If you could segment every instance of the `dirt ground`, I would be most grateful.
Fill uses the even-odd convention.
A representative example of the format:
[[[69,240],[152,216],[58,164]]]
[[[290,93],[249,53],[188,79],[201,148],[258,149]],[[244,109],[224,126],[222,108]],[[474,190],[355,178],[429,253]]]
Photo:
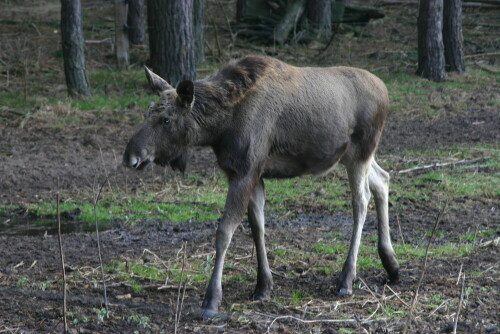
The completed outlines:
[[[402,263],[400,284],[385,286],[385,274],[381,268],[370,268],[357,273],[360,279],[352,296],[345,298],[335,297],[333,290],[337,273],[327,274],[311,269],[316,263],[313,257],[290,266],[280,265],[270,254],[270,262],[274,275],[273,297],[289,297],[295,290],[316,297],[291,309],[274,302],[251,302],[247,299],[253,289],[253,282],[229,281],[223,284],[224,296],[221,317],[211,320],[199,320],[197,312],[204,295],[205,282],[187,284],[178,332],[193,333],[334,333],[342,332],[377,333],[403,332],[407,325],[409,333],[451,332],[461,290],[457,280],[459,272],[481,273],[467,280],[467,286],[473,291],[461,311],[458,333],[500,333],[498,299],[498,244],[478,239],[471,253],[443,258],[429,257],[420,292],[421,297],[436,294],[446,296],[439,307],[416,306],[411,322],[400,316],[366,319],[366,310],[406,305],[410,301],[398,299],[400,295],[412,296],[419,282],[424,265],[422,257]],[[78,123],[55,127],[53,123],[57,110],[40,110],[27,117],[0,108],[0,157],[0,202],[12,204],[12,212],[0,214],[0,223],[13,219],[31,219],[23,208],[26,203],[54,199],[58,182],[67,199],[83,190],[90,192],[95,179],[111,173],[116,188],[153,187],[158,175],[165,175],[165,170],[157,168],[141,173],[125,170],[119,162],[128,138],[142,118],[138,106],[131,105],[105,113],[82,112]],[[63,235],[68,283],[68,303],[71,313],[70,333],[131,333],[136,332],[173,333],[178,293],[177,285],[158,291],[159,281],[143,281],[139,292],[116,276],[107,275],[107,292],[111,314],[105,321],[97,321],[96,314],[103,304],[95,233],[71,233]],[[0,232],[0,333],[49,333],[62,331],[61,289],[53,285],[45,290],[23,282],[22,278],[40,284],[46,281],[61,282],[58,237],[52,234],[14,235]],[[408,149],[422,149],[468,143],[500,143],[500,117],[498,106],[481,103],[500,92],[499,86],[468,93],[463,110],[444,111],[435,116],[410,113],[393,113],[389,115],[378,152],[380,156],[397,155]],[[145,220],[133,225],[118,221],[100,235],[104,262],[141,258],[146,262],[160,260],[182,262],[182,245],[186,241],[188,258],[203,258],[212,253],[217,221],[181,223]],[[310,252],[317,241],[333,239],[332,232],[341,232],[343,241],[349,239],[352,219],[342,211],[302,210],[298,208],[294,218],[280,217],[271,212],[266,216],[267,242]],[[458,241],[464,232],[476,229],[496,229],[499,234],[500,207],[497,199],[462,199],[442,215],[435,244]],[[390,220],[400,224],[400,233],[393,224],[393,240],[417,246],[424,247],[426,232],[431,230],[441,207],[424,202],[403,198],[400,204],[391,207]],[[228,262],[233,264],[232,270],[248,273],[255,265],[249,228],[245,222],[235,235],[228,256]],[[206,149],[192,150],[187,173],[211,173],[216,166],[212,152]],[[365,235],[376,235],[375,215],[370,212],[365,227]],[[386,10],[393,15],[409,12],[415,15],[415,9],[396,10],[392,6]],[[317,315],[314,321],[306,323],[290,317],[305,319],[309,311]],[[472,43],[468,52],[473,53],[486,44]],[[329,260],[334,261],[343,254],[331,254]],[[323,318],[316,310],[329,310]],[[141,317],[147,317],[147,326],[141,325]],[[394,21],[388,20],[384,24],[395,25]],[[435,87],[434,94],[439,94],[439,87]],[[469,15],[480,15],[475,11]]]

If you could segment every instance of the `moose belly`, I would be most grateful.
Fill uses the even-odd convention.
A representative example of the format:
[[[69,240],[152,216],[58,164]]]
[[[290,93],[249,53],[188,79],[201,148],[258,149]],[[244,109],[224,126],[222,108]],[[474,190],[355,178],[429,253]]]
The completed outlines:
[[[330,153],[320,152],[309,152],[304,154],[294,155],[271,155],[266,162],[264,166],[264,171],[262,176],[265,178],[287,178],[296,177],[305,174],[326,174],[336,165],[346,151],[349,143],[346,143]]]

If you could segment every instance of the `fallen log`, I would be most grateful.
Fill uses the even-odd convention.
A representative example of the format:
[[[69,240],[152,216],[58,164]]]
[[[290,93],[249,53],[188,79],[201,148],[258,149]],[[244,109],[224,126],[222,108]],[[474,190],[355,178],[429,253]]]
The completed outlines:
[[[435,163],[421,166],[417,166],[407,169],[398,171],[398,174],[402,174],[414,172],[428,169],[446,167],[458,165],[468,164],[472,164],[481,161],[487,160],[489,158],[485,157],[481,157],[483,158],[479,158],[470,160],[466,160],[466,159],[458,161],[443,163]]]

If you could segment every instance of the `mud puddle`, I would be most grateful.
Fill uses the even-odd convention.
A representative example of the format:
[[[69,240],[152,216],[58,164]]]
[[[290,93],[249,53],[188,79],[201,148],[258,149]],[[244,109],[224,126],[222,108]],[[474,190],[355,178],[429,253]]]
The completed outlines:
[[[0,215],[0,235],[9,236],[29,236],[50,235],[54,235],[58,234],[58,227],[57,218],[55,217],[9,216]],[[61,234],[74,233],[91,233],[95,231],[95,224],[80,220],[66,219],[61,219]],[[115,225],[110,221],[100,221],[98,225],[99,231],[104,231],[110,229]]]

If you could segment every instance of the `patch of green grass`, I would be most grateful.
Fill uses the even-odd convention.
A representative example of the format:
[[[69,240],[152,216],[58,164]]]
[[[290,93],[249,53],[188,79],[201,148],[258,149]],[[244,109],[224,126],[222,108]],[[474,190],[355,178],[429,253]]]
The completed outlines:
[[[274,255],[278,256],[283,257],[286,255],[287,251],[287,250],[282,248],[280,249],[274,249],[273,251]]]
[[[403,307],[397,307],[396,305],[392,304],[386,303],[384,307],[384,313],[388,316],[392,318],[398,318],[403,317],[407,315],[407,310]]]
[[[358,256],[357,262],[357,266],[358,270],[365,270],[372,267],[382,267],[382,265],[378,257],[377,253],[371,253],[373,254],[367,256],[363,255]]]
[[[135,221],[141,219],[166,219],[172,221],[191,221],[189,220],[203,221],[217,219],[220,215],[221,207],[214,205],[205,205],[201,203],[181,202],[173,203],[156,202],[151,198],[143,198],[139,197],[132,197],[124,201],[119,201],[112,198],[105,199],[98,202],[96,213],[97,219],[99,222],[120,219],[127,221]],[[94,222],[93,203],[89,200],[84,201],[68,201],[60,203],[60,212],[82,210],[77,219],[87,222]],[[34,202],[26,205],[29,211],[38,216],[56,216],[56,202]],[[4,211],[8,211],[7,207],[0,206]]]
[[[27,286],[30,281],[31,280],[27,277],[19,277],[18,279],[17,277],[16,286],[19,287],[23,287]]]
[[[335,267],[331,265],[317,265],[319,266],[315,266],[315,269],[320,272],[321,272],[326,276],[330,275],[336,272],[337,271]]]
[[[447,201],[453,205],[456,197],[465,197],[471,199],[500,198],[500,178],[496,177],[496,171],[500,169],[500,147],[496,144],[479,143],[475,145],[454,145],[447,147],[440,147],[418,150],[405,151],[403,155],[406,159],[416,161],[401,167],[402,169],[439,162],[451,162],[461,160],[470,160],[476,158],[484,158],[484,161],[480,161],[474,164],[458,165],[447,168],[429,169],[425,172],[406,174],[395,174],[392,179],[391,186],[391,194],[393,199],[407,198],[431,202],[438,198],[442,201]],[[425,156],[426,162],[419,162]]]
[[[319,253],[326,254],[343,254],[346,250],[346,243],[344,242],[335,242],[331,244],[319,243],[317,243],[312,246],[313,249]]]
[[[417,111],[429,114],[435,114],[441,110],[443,105],[448,105],[450,110],[457,109],[462,109],[467,103],[466,98],[456,99],[457,94],[466,91],[470,91],[482,89],[485,81],[492,81],[495,77],[481,71],[468,71],[466,76],[452,76],[441,82],[435,82],[423,79],[416,75],[402,71],[400,72],[384,72],[376,73],[386,84],[389,92],[391,104],[391,110],[394,112],[412,112]]]
[[[137,324],[142,327],[144,328],[148,328],[150,326],[149,323],[149,317],[145,316],[141,316],[135,313],[133,313],[127,318],[128,322]]]
[[[347,181],[344,181],[332,176],[320,176],[307,175],[299,178],[285,179],[270,179],[265,181],[266,191],[267,206],[270,210],[286,214],[287,208],[310,206],[320,206],[326,210],[341,209],[348,207],[350,200]]]
[[[290,299],[292,304],[295,305],[300,305],[301,301],[304,297],[304,296],[303,292],[296,290],[292,290],[291,293]]]
[[[441,245],[432,246],[429,248],[428,257],[433,257],[463,256],[471,253],[473,249],[473,244],[464,244],[446,243]],[[425,257],[425,246],[423,245],[416,247],[407,244],[405,245],[397,244],[399,245],[394,245],[394,249],[397,255],[398,259],[406,260]]]

